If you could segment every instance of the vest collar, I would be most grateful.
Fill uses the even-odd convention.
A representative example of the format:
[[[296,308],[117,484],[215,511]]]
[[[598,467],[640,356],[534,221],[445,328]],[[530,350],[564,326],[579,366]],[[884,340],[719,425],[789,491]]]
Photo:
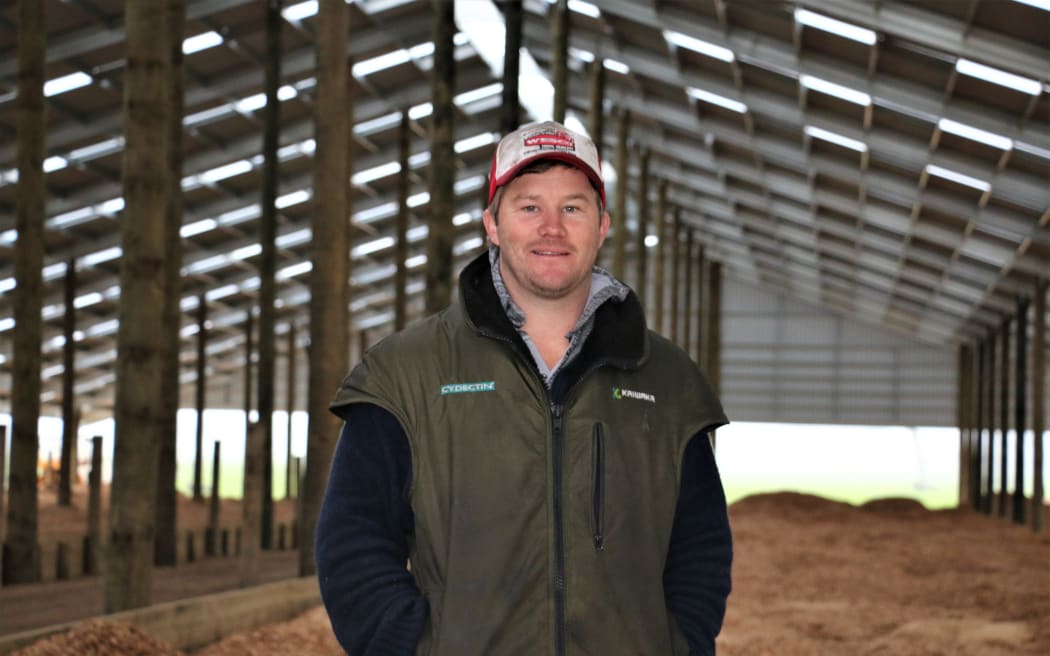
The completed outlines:
[[[635,369],[642,365],[648,356],[648,337],[643,309],[632,290],[622,302],[612,299],[602,304],[595,312],[594,328],[586,340],[580,353],[564,371],[574,379],[595,365],[606,364],[623,369]],[[484,252],[469,263],[462,271],[459,281],[461,303],[469,325],[479,334],[511,342],[527,357],[531,357],[517,330],[507,317],[493,282],[488,253]]]

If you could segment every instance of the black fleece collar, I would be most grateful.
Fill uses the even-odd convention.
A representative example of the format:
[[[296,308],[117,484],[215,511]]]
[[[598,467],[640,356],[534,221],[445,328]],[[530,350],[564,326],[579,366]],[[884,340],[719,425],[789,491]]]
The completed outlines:
[[[571,384],[595,366],[608,365],[627,370],[639,368],[648,356],[648,336],[643,309],[632,290],[623,302],[607,301],[596,311],[594,328],[577,357],[556,377]],[[459,279],[461,301],[469,324],[478,333],[488,337],[510,341],[527,359],[531,359],[528,349],[505,313],[493,284],[487,253],[482,253],[464,268]]]

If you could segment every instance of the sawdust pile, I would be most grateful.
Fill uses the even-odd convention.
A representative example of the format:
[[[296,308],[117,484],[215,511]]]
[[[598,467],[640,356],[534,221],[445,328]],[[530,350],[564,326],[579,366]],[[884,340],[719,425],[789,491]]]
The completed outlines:
[[[1004,518],[983,516],[968,510],[929,511],[912,499],[884,499],[858,507],[803,494],[777,493],[745,498],[729,508],[735,541],[734,587],[718,649],[719,656],[1032,656],[1050,654],[1050,530],[1037,534]],[[323,609],[316,608],[290,621],[231,636],[196,652],[193,656],[316,655],[341,654]],[[128,626],[95,621],[16,653],[20,656],[178,654],[174,649]]]

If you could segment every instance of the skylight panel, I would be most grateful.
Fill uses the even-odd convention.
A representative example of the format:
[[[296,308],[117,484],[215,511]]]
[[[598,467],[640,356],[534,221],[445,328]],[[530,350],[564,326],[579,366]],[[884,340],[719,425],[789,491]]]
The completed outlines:
[[[284,234],[279,236],[275,239],[275,243],[278,248],[285,249],[300,245],[309,241],[312,236],[312,229],[307,227]]]
[[[43,92],[46,97],[54,96],[79,88],[92,84],[93,78],[89,75],[81,71],[49,80],[44,85]]]
[[[813,126],[805,126],[804,131],[808,136],[832,143],[860,152],[867,152],[867,145],[863,142],[829,131]]]
[[[601,17],[601,13],[599,8],[593,4],[580,0],[568,0],[567,6],[570,11],[582,14],[596,19]]]
[[[266,97],[264,93],[258,93],[238,101],[234,105],[234,109],[239,112],[247,114],[253,112],[266,106]]]
[[[246,246],[238,248],[231,252],[230,257],[236,260],[244,260],[259,255],[262,250],[261,244],[251,244]]]
[[[694,87],[688,87],[687,94],[696,99],[725,108],[738,113],[745,113],[748,109],[745,104],[735,100]]]
[[[475,136],[458,141],[454,145],[454,149],[456,153],[462,153],[486,146],[496,143],[497,139],[495,134],[490,132],[486,132]]]
[[[985,192],[990,191],[991,186],[988,182],[948,169],[932,164],[927,164],[926,169],[928,174],[947,180]]]
[[[1012,139],[945,118],[941,118],[938,123],[938,128],[943,131],[975,141],[1003,150],[1009,150],[1013,147],[1013,143]]]
[[[359,135],[364,136],[392,127],[399,124],[401,115],[400,112],[393,112],[357,124],[354,128],[354,132]]]
[[[281,13],[284,18],[291,22],[296,22],[317,14],[319,9],[317,0],[307,0],[307,1],[294,4],[283,9]]]
[[[304,274],[309,273],[312,269],[312,261],[307,260],[282,268],[275,273],[276,280],[285,280],[297,277]]]
[[[801,75],[800,82],[805,88],[831,95],[858,105],[866,106],[871,104],[871,98],[869,94],[822,79],[809,75]]]
[[[665,30],[663,34],[667,42],[675,46],[688,49],[725,62],[732,62],[735,58],[733,51],[721,46],[714,44],[670,30]]]
[[[795,8],[794,19],[799,23],[869,45],[873,45],[878,38],[874,31],[832,18],[801,8]]]
[[[362,78],[377,72],[399,65],[406,63],[412,60],[410,53],[404,49],[399,49],[382,55],[355,63],[352,68],[352,75],[357,78]]]
[[[214,219],[209,218],[184,225],[180,230],[180,235],[183,239],[207,232],[217,227],[217,223]]]
[[[184,55],[188,55],[208,49],[222,44],[224,40],[222,36],[214,31],[208,31],[188,38],[183,41],[182,48]]]
[[[956,71],[960,73],[1035,96],[1039,95],[1042,91],[1042,85],[1039,81],[1010,73],[966,59],[960,58],[956,61]]]
[[[1050,12],[1050,0],[1013,0],[1017,2]]]
[[[409,109],[409,118],[412,120],[419,120],[428,116],[432,113],[433,109],[432,103],[428,102],[414,106]]]
[[[311,191],[304,189],[300,189],[278,197],[275,201],[275,205],[278,209],[282,209],[291,206],[304,202],[310,199],[311,195]]]
[[[234,225],[257,218],[261,215],[261,206],[257,203],[253,203],[237,209],[231,210],[220,215],[217,219],[218,226],[229,226]],[[280,208],[282,206],[276,205]]]
[[[68,162],[65,158],[56,155],[46,158],[43,162],[43,171],[46,173],[62,169],[68,166]]]
[[[606,58],[603,61],[603,65],[605,69],[619,74],[626,75],[630,74],[630,67],[626,64],[617,60]]]
[[[396,242],[394,238],[389,236],[384,236],[361,244],[351,249],[351,257],[363,257],[390,247],[394,246]]]
[[[351,180],[352,184],[357,185],[365,185],[376,180],[398,173],[400,170],[400,162],[393,161],[368,169],[359,172],[352,175]]]
[[[210,108],[185,116],[183,122],[185,126],[190,127],[219,118],[233,111],[233,107],[227,104],[222,105]]]
[[[83,161],[106,155],[117,151],[123,147],[124,143],[123,137],[115,137],[93,144],[76,149],[68,153],[68,158],[74,161]]]
[[[79,309],[102,302],[103,298],[102,294],[98,292],[90,292],[86,294],[75,298],[74,301],[74,308]]]
[[[92,253],[90,253],[78,259],[77,264],[82,267],[88,268],[104,262],[116,259],[122,256],[123,252],[121,246],[114,246]]]
[[[498,82],[464,92],[455,96],[453,100],[456,105],[464,105],[500,94],[502,91],[502,83]]]
[[[574,47],[569,47],[568,51],[570,56],[580,60],[586,63],[592,63],[595,59],[595,54],[589,51]]]
[[[205,171],[198,176],[202,184],[212,183],[248,172],[252,169],[251,163],[247,160],[239,160],[234,162]]]

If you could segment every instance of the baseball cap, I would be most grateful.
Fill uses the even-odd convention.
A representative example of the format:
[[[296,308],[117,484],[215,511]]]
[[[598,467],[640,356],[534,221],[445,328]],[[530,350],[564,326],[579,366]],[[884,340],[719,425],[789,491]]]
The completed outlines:
[[[563,161],[583,171],[598,189],[603,205],[607,205],[599,154],[592,140],[587,136],[573,131],[556,121],[546,121],[526,125],[504,136],[496,147],[489,178],[488,202],[491,203],[497,189],[511,181],[523,167],[537,160],[548,159]]]

